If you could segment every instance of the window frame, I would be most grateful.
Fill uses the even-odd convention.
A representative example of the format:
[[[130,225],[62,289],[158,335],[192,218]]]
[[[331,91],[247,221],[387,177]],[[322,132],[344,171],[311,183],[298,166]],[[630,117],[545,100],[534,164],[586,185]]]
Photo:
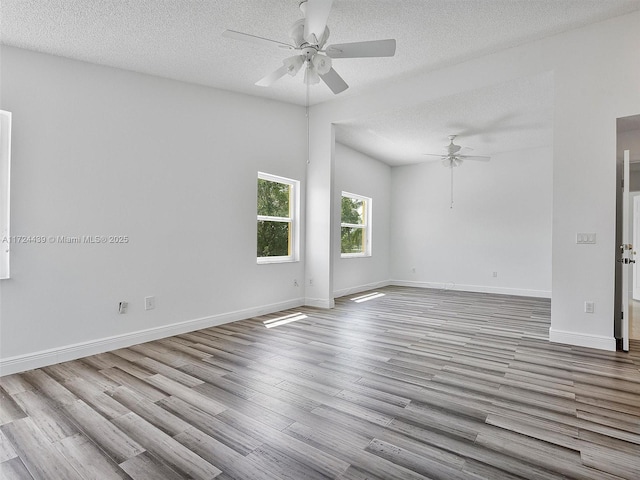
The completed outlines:
[[[266,216],[257,214],[256,227],[256,234],[255,238],[257,243],[257,222],[263,221],[278,222],[285,222],[290,224],[289,231],[289,255],[285,256],[274,256],[262,257],[256,256],[257,264],[268,264],[294,262],[299,261],[300,221],[300,181],[262,172],[258,172],[257,178],[268,181],[287,185],[290,187],[289,196],[289,217]],[[257,197],[256,199],[256,214],[257,212]]]
[[[363,202],[364,206],[363,224],[353,224],[342,222],[342,208],[340,208],[340,252],[341,258],[353,258],[372,257],[372,198],[361,195],[343,191],[340,198],[340,205],[342,205],[342,198],[345,197],[361,201]],[[347,253],[342,252],[342,228],[359,228],[363,229],[364,239],[364,248],[363,252]]]

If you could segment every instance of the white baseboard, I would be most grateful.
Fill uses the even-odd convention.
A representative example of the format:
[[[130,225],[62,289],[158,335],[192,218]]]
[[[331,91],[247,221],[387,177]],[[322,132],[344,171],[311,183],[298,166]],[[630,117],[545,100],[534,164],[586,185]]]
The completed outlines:
[[[549,341],[555,343],[559,343],[585,347],[612,351],[616,351],[616,341],[614,337],[595,335],[565,331],[549,328]]]
[[[445,290],[463,291],[481,293],[489,293],[505,295],[520,296],[543,298],[551,298],[551,292],[552,291],[503,287],[497,287],[478,285],[457,284],[451,283],[414,281],[400,280],[391,280],[390,285]]]
[[[350,295],[387,286],[391,284],[389,280],[383,281],[347,288],[334,291],[334,297],[337,298],[344,296]]]
[[[328,309],[334,308],[335,302],[333,298],[329,299],[317,298],[311,298],[307,297],[304,302],[305,306]]]
[[[254,317],[302,306],[305,302],[303,298],[267,305],[170,324],[163,326],[65,346],[7,358],[0,359],[0,376],[7,375],[76,359],[163,338]]]

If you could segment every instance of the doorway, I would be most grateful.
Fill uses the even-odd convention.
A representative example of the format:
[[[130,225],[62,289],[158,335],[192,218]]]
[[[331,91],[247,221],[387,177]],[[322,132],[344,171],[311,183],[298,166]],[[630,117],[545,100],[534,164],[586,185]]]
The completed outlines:
[[[630,340],[640,341],[640,264],[636,263],[631,266],[629,273],[631,276],[629,283],[631,291],[627,293],[629,300],[629,336]],[[633,245],[636,252],[640,251],[640,191],[630,191],[629,208],[630,217],[628,221],[631,228]],[[640,176],[640,162],[630,164],[631,175],[633,179],[634,172]],[[636,184],[635,187],[640,187]]]
[[[633,259],[635,252],[640,252],[640,233],[635,233],[636,229],[640,232],[640,199],[636,200],[640,195],[640,115],[617,118],[617,131],[616,180],[617,184],[616,207],[616,252],[614,318],[614,333],[618,350],[622,350],[624,346],[632,345],[639,346],[637,342],[632,341],[625,345],[623,338],[628,326],[628,339],[640,339],[640,265],[626,263],[625,257]],[[624,164],[623,160],[625,149],[629,152],[629,163],[626,189],[629,194],[626,203],[623,198],[624,182]],[[626,240],[623,236],[623,226],[629,230]],[[627,318],[623,320],[623,309],[627,310]],[[634,289],[636,294],[634,299]]]

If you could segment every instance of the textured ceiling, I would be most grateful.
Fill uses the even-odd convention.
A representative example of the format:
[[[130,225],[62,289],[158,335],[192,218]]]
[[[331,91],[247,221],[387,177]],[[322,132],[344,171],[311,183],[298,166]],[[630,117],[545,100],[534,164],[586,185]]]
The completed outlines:
[[[253,83],[277,68],[289,53],[278,48],[236,41],[220,36],[226,28],[286,42],[290,25],[303,16],[294,0],[0,0],[0,38],[3,44],[203,85],[305,105],[306,91],[301,74],[294,78],[287,76],[270,88],[256,87]],[[640,9],[640,0],[335,0],[327,23],[331,30],[328,44],[388,38],[397,38],[396,57],[376,59],[336,59],[333,65],[351,87],[337,98],[375,91],[389,82],[568,30]],[[377,135],[375,156],[393,164],[417,161],[417,152],[438,149],[447,142],[446,135],[454,133],[464,134],[460,139],[480,153],[490,153],[521,146],[538,144],[550,135],[549,78],[505,84],[503,90],[487,89],[464,96],[451,98],[404,112],[389,112],[393,122],[404,127],[405,134],[383,118],[362,119],[343,126],[339,132],[340,140],[361,150]],[[333,99],[335,95],[323,84],[311,88],[310,102],[314,104]],[[390,154],[390,145],[410,145],[395,155]],[[518,97],[523,91],[540,100],[539,104]],[[472,112],[463,105],[474,105]]]
[[[449,142],[448,135],[458,135],[454,143],[474,150],[464,153],[471,155],[493,155],[499,153],[551,145],[553,138],[553,77],[551,73],[520,79],[439,99],[435,101],[414,106],[408,109],[389,111],[366,118],[336,125],[336,140],[391,165],[401,165],[432,160],[423,153],[440,154]]]

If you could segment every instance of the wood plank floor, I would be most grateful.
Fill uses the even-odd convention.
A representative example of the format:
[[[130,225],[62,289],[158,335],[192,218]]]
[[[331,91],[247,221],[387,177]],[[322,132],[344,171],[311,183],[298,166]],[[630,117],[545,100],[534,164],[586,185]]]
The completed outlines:
[[[0,378],[0,478],[5,479],[293,479],[545,479],[639,479],[640,470],[640,344],[635,342],[629,355],[548,343],[550,304],[549,300],[396,287],[379,289],[385,295],[359,304],[346,297],[337,300],[335,310],[303,308],[283,313],[305,312],[307,318],[269,329],[262,324],[276,315],[247,320]]]

